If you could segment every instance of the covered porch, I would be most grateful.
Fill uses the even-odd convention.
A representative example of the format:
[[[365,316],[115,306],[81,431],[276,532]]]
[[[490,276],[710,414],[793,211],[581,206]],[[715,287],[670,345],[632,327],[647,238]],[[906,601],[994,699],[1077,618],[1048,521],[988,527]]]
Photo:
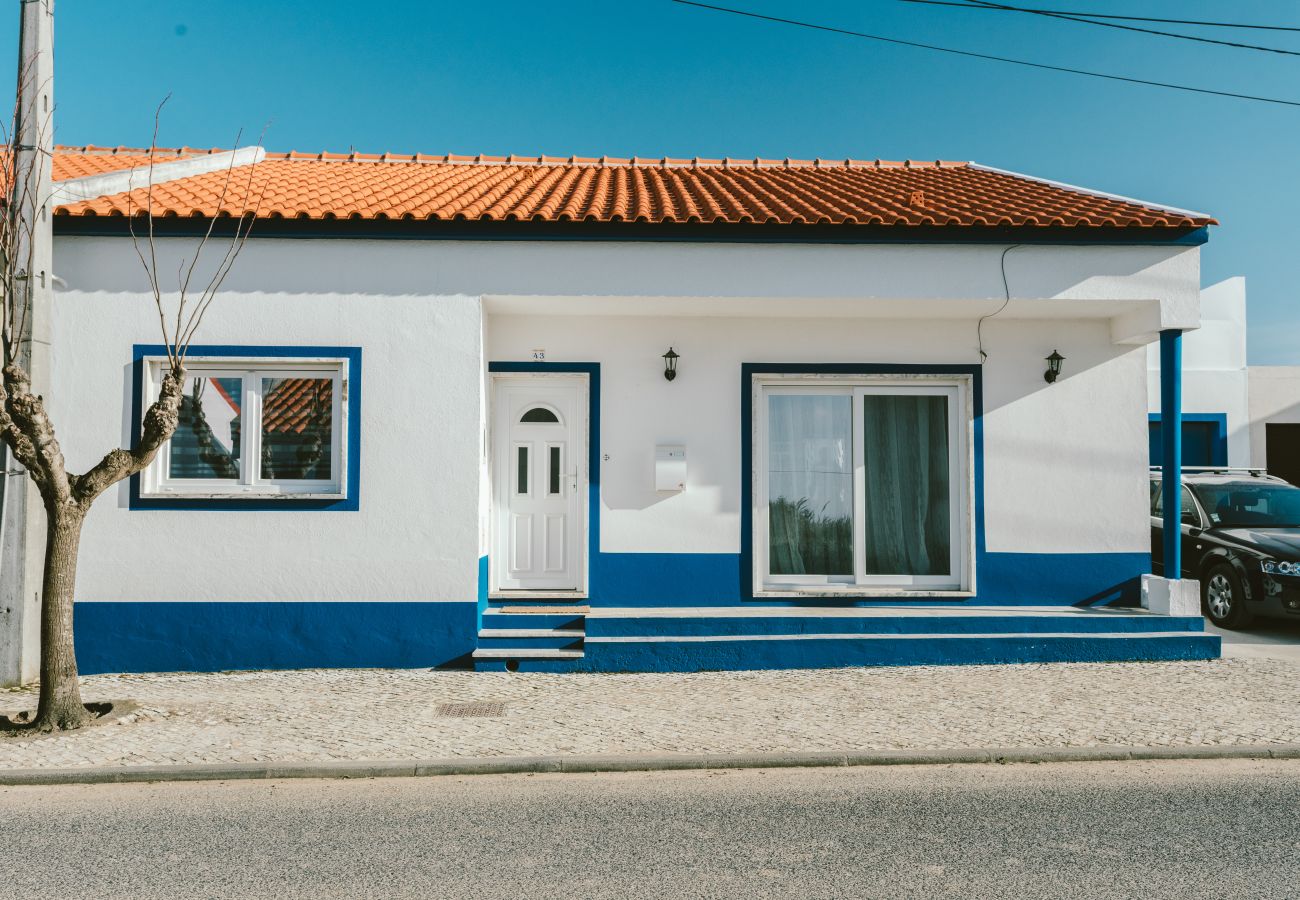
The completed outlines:
[[[483,584],[476,668],[624,671],[1119,659],[1202,659],[1218,655],[1218,639],[1204,633],[1198,615],[1163,616],[1138,608],[1151,588],[1147,509],[1143,345],[1163,338],[1188,310],[1169,300],[1081,297],[925,298],[486,295],[484,300],[486,366],[587,366],[600,380],[593,408],[592,488],[584,590],[531,596]],[[752,518],[762,512],[747,486],[756,477],[744,452],[754,426],[745,414],[747,366],[810,361],[854,368],[856,361],[885,370],[910,366],[971,367],[981,397],[971,416],[970,580],[955,591],[922,593],[884,589],[788,593],[764,591],[754,564]],[[654,490],[653,450],[664,443],[684,447],[691,475],[680,493]],[[1066,358],[1056,382],[1046,381],[1047,356],[1057,349]],[[662,354],[671,346],[678,355],[676,378],[664,380]]]

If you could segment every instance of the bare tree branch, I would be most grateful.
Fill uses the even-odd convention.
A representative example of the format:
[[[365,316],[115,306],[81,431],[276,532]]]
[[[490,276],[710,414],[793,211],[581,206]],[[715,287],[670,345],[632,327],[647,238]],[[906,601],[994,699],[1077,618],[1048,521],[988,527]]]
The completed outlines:
[[[183,362],[193,339],[208,309],[245,245],[257,218],[270,180],[264,178],[255,205],[249,211],[249,201],[252,191],[257,165],[248,165],[248,175],[233,236],[225,254],[212,278],[200,297],[199,303],[182,333],[177,336],[180,348],[179,358]],[[225,205],[229,176],[217,204],[219,212]],[[258,138],[256,148],[261,149],[266,128]]]
[[[208,226],[199,244],[190,260],[189,266],[183,279],[179,280],[180,300],[178,306],[176,321],[176,332],[178,339],[182,331],[182,317],[186,303],[186,297],[195,268],[207,243],[211,236],[216,225],[217,217],[213,216],[209,221]],[[220,197],[224,200],[234,171],[236,159],[236,153],[232,152],[230,160],[226,170]],[[237,150],[242,136],[242,128],[237,133],[234,143],[234,149]]]
[[[174,366],[178,363],[173,350],[173,339],[168,333],[165,307],[158,278],[156,247],[154,239],[153,195],[153,174],[157,138],[162,110],[171,97],[169,92],[156,108],[149,151],[148,178],[145,213],[148,223],[147,244],[149,257],[147,261],[135,229],[133,204],[134,172],[128,177],[127,206],[126,214],[128,230],[133,246],[148,279],[159,320],[160,327],[169,362]]]
[[[185,377],[184,369],[177,366],[164,375],[158,399],[149,408],[144,417],[139,438],[131,449],[118,448],[111,451],[95,466],[82,476],[72,476],[71,498],[86,508],[104,491],[119,481],[136,474],[149,465],[162,445],[172,436],[178,424]]]

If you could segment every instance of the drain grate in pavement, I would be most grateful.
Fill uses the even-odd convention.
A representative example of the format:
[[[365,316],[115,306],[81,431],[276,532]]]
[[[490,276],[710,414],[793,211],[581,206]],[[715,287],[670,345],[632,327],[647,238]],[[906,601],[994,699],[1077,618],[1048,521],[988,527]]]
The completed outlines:
[[[505,704],[501,702],[485,701],[474,701],[472,702],[446,703],[439,704],[437,710],[439,716],[448,717],[500,717],[504,715]]]

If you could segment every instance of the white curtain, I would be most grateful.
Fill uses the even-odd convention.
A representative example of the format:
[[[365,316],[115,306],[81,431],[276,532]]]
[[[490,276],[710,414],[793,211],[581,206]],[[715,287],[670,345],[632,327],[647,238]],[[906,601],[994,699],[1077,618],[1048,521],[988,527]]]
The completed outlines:
[[[769,565],[772,574],[852,575],[853,571],[852,522],[853,499],[852,397],[848,395],[810,394],[771,394],[768,398]]]

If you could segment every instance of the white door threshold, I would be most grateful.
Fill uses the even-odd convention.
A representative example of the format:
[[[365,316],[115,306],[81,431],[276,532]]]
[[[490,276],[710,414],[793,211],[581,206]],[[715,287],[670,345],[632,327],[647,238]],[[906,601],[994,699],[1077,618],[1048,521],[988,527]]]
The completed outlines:
[[[488,594],[488,600],[506,601],[534,601],[538,600],[557,601],[571,601],[576,602],[588,600],[586,592],[570,590],[552,591],[534,591],[520,590],[518,591],[493,591]]]

